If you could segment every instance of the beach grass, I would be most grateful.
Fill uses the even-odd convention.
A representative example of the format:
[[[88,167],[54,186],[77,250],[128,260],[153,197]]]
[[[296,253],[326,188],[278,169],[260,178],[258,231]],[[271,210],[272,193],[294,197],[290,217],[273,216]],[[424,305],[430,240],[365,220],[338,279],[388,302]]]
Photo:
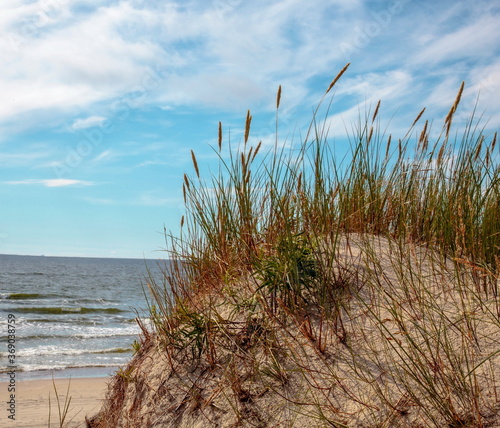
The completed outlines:
[[[70,407],[72,398],[69,394],[71,382],[71,379],[69,379],[67,388],[66,393],[64,397],[64,403],[61,402],[60,395],[57,389],[54,378],[52,378],[52,385],[56,399],[58,416],[58,422],[55,424],[60,428],[64,428],[68,426],[71,422],[73,418],[68,421],[68,414]],[[54,425],[51,425],[52,409],[52,405],[50,396],[49,392],[49,410],[47,426],[49,428]]]
[[[184,175],[183,192],[186,209],[179,236],[166,233],[170,263],[162,284],[151,280],[153,333],[143,328],[145,338],[135,346],[136,355],[122,376],[118,376],[95,426],[154,426],[153,421],[163,421],[163,426],[298,426],[423,427],[500,427],[500,295],[500,172],[497,134],[487,135],[473,115],[463,129],[453,124],[464,87],[463,83],[440,129],[434,130],[422,109],[403,136],[384,135],[379,117],[381,102],[354,126],[347,155],[340,158],[329,138],[328,120],[336,89],[348,64],[333,80],[315,112],[308,131],[299,143],[283,144],[278,138],[281,86],[276,97],[276,141],[272,147],[251,140],[252,114],[246,115],[242,142],[225,141],[223,125],[219,123],[217,145],[213,149],[219,160],[219,171],[204,178],[195,152],[191,152],[194,173]],[[147,389],[157,395],[142,411],[136,396]],[[152,380],[154,358],[162,362],[162,384]],[[135,394],[134,404],[127,404],[126,391]]]

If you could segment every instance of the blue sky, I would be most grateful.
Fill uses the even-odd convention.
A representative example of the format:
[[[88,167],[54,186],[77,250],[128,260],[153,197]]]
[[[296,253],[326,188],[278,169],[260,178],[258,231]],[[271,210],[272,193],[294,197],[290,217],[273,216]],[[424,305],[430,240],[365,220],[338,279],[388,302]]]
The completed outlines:
[[[241,140],[247,108],[253,112],[252,140],[270,141],[273,135],[275,94],[279,84],[283,89],[280,111],[282,135],[292,134],[309,123],[311,112],[335,75],[349,61],[352,65],[337,86],[329,120],[331,138],[344,145],[346,132],[362,110],[382,99],[382,123],[392,132],[401,134],[423,107],[428,107],[424,117],[440,123],[446,115],[463,79],[466,83],[462,106],[457,113],[457,122],[465,121],[479,94],[479,113],[485,112],[487,132],[497,131],[500,117],[500,6],[492,1],[324,0],[191,0],[181,1],[11,0],[0,5],[0,187],[0,253],[112,257],[162,257],[164,227],[176,234],[183,211],[181,186],[184,172],[192,173],[190,150],[194,150],[204,171],[216,168],[216,159],[209,147],[217,145],[217,123],[222,120],[226,139],[230,130],[233,143]]]

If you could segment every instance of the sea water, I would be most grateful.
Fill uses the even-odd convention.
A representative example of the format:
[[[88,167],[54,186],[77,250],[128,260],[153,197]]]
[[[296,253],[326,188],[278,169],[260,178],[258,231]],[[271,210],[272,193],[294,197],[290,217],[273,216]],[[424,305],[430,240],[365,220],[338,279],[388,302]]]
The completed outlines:
[[[16,365],[19,379],[27,379],[67,369],[78,369],[84,373],[100,373],[104,375],[129,361],[133,352],[132,343],[139,337],[140,329],[135,319],[140,316],[147,324],[149,295],[147,285],[151,276],[161,283],[162,273],[168,262],[157,260],[85,258],[0,255],[0,325],[4,326],[0,331],[0,381],[5,380],[8,369],[7,350],[7,320],[10,314],[16,318]]]

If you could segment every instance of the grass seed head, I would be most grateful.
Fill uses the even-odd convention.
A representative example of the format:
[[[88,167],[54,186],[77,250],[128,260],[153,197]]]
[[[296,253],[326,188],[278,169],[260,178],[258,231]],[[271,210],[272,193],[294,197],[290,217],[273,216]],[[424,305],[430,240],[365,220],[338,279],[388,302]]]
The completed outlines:
[[[373,135],[373,125],[370,130],[369,136],[368,137],[367,142],[368,144],[371,140]]]
[[[419,120],[422,116],[426,109],[427,108],[423,108],[417,116],[413,123],[411,127],[413,127]]]
[[[259,141],[259,142],[251,159],[251,162],[253,162],[260,149],[262,145],[262,141]]]
[[[478,144],[474,157],[474,161],[476,161],[478,158],[481,152],[482,147],[484,139],[484,136],[482,136]]]
[[[426,150],[428,138],[427,132],[428,124],[428,120],[426,120],[418,141],[417,150],[421,150],[422,152]]]
[[[446,145],[444,144],[443,143],[439,151],[437,160],[437,164],[438,166],[441,165],[445,148]]]
[[[200,178],[199,170],[197,160],[195,155],[193,151],[194,150],[191,150],[191,154],[192,160],[195,170],[197,177]]]
[[[447,134],[449,133],[449,129],[454,113],[455,113],[460,102],[465,83],[463,81],[462,83],[456,97],[455,101],[450,110],[445,120],[445,124],[448,124],[448,130]]]
[[[250,113],[250,109],[249,111],[248,109],[247,114],[245,128],[245,134],[244,139],[245,145],[248,141],[252,117]]]
[[[222,124],[219,120],[218,127],[218,145],[219,151],[221,150],[222,146]]]
[[[381,102],[381,100],[379,100],[376,107],[375,111],[372,118],[372,123],[374,122],[378,114]]]
[[[387,158],[389,153],[390,147],[391,146],[392,134],[390,134],[388,138],[386,149],[385,156]]]
[[[329,93],[329,91],[333,88],[336,83],[341,77],[345,72],[350,65],[350,63],[347,63],[343,68],[337,75],[331,83],[328,88],[325,94],[325,95]]]

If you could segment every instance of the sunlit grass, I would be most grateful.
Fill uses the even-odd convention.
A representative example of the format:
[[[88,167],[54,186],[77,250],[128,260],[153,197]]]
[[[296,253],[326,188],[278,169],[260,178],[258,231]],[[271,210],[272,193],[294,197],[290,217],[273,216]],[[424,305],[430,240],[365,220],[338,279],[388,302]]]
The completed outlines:
[[[347,157],[337,158],[325,128],[332,103],[322,106],[347,66],[331,83],[313,118],[307,136],[293,146],[279,144],[278,131],[281,86],[277,96],[276,145],[264,152],[261,143],[250,145],[252,117],[248,111],[243,142],[224,141],[223,125],[219,124],[219,139],[214,151],[219,159],[219,170],[208,178],[201,176],[196,154],[192,152],[194,175],[184,175],[183,191],[187,214],[181,220],[180,236],[167,235],[171,268],[165,272],[164,284],[149,284],[156,302],[151,311],[161,349],[173,373],[184,373],[182,364],[207,367],[202,372],[208,386],[210,373],[217,373],[219,387],[205,391],[197,382],[194,410],[211,404],[233,413],[237,421],[252,420],[247,406],[274,392],[274,412],[264,414],[276,424],[308,417],[317,426],[414,426],[485,427],[498,416],[499,400],[500,299],[498,285],[500,270],[500,168],[496,134],[486,136],[473,116],[464,129],[454,129],[453,118],[461,100],[462,86],[437,136],[420,111],[405,136],[382,135],[379,120],[380,103],[354,127]],[[178,376],[188,391],[193,391],[186,377]]]

